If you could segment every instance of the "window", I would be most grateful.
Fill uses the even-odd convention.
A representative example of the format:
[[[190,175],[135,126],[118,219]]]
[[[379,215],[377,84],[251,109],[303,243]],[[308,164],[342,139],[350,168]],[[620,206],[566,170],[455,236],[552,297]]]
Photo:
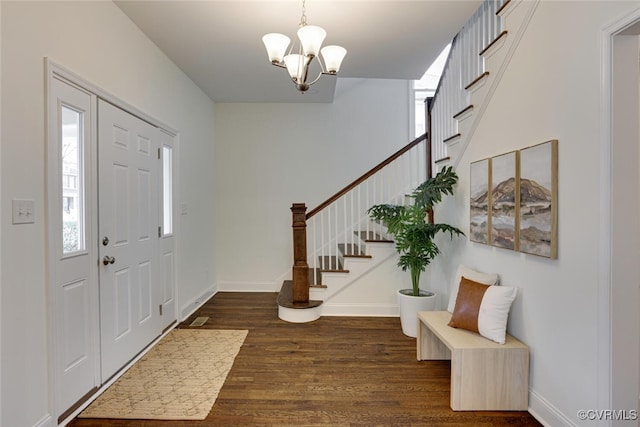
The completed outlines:
[[[163,177],[163,225],[164,235],[171,235],[173,232],[172,218],[173,220],[172,208],[173,204],[172,185],[172,177],[173,173],[172,166],[172,147],[164,145],[162,154],[163,164],[162,171]]]
[[[83,161],[83,146],[84,146],[82,125],[83,121],[83,113],[75,110],[70,107],[63,105],[61,109],[62,125],[61,151],[62,179],[62,211],[63,255],[86,250],[85,233],[84,198],[82,181]]]
[[[426,98],[434,96],[448,56],[452,44],[448,44],[443,50],[438,57],[427,70],[420,80],[413,81],[412,90],[412,98],[413,102],[412,109],[414,113],[413,118],[413,127],[414,137],[418,137],[426,132],[426,119],[425,102]]]

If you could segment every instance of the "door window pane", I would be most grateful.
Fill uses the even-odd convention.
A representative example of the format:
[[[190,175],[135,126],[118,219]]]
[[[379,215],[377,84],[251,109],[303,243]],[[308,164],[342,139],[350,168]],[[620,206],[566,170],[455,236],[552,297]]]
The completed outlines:
[[[173,203],[172,190],[172,147],[167,146],[163,146],[163,151],[162,155],[163,161],[163,225],[164,235],[168,235],[172,234],[172,217],[173,219],[172,210]]]
[[[77,111],[66,106],[62,106],[61,111],[62,124],[61,137],[62,145],[61,149],[62,179],[62,189],[63,255],[86,250],[84,222],[83,161],[83,113]]]

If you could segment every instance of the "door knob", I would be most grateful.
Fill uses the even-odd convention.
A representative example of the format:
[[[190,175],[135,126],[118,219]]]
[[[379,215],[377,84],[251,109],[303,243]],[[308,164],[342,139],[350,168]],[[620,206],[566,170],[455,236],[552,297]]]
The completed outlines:
[[[113,257],[108,256],[104,256],[102,261],[105,266],[110,264],[114,264],[115,262],[115,258]]]

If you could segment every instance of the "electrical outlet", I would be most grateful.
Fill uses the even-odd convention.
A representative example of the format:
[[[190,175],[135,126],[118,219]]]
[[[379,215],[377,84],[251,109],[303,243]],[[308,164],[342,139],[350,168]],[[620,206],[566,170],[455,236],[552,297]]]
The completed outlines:
[[[34,200],[28,199],[12,199],[12,224],[31,224],[35,223],[35,204]]]

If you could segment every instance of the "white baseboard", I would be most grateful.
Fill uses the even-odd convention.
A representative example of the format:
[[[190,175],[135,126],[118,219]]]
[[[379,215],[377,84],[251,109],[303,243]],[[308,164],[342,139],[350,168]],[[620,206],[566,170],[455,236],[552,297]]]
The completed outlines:
[[[53,426],[53,420],[50,414],[46,414],[45,416],[34,424],[34,427],[48,427]]]
[[[282,286],[282,281],[278,282],[218,282],[218,291],[223,292],[279,292]]]
[[[528,412],[545,427],[575,427],[577,425],[549,402],[533,390],[530,389],[529,394],[529,407]]]
[[[190,316],[206,302],[214,295],[218,292],[217,285],[214,284],[204,292],[204,293],[188,302],[187,304],[183,305],[180,311],[180,321],[184,321]]]
[[[369,304],[347,303],[333,303],[323,303],[320,307],[320,316],[355,316],[378,317],[399,317],[398,306],[393,304]]]

